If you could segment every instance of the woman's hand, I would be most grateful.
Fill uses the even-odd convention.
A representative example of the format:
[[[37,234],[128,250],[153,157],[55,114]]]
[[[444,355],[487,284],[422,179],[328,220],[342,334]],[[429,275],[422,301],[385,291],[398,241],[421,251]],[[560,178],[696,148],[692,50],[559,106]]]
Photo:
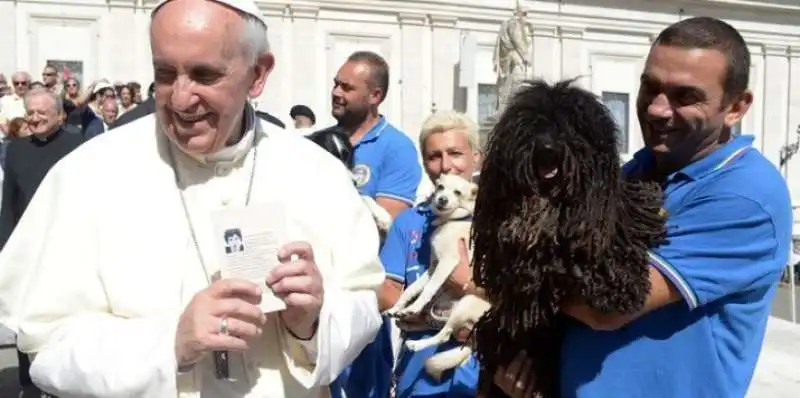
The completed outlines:
[[[459,248],[460,260],[458,265],[449,276],[446,282],[449,291],[456,293],[460,296],[465,294],[466,287],[468,287],[472,280],[472,271],[470,264],[469,253],[466,240],[464,239],[460,239],[459,244]]]
[[[507,395],[512,398],[533,398],[533,388],[535,381],[534,379],[532,361],[528,358],[526,353],[522,350],[516,357],[507,368],[500,367],[494,375],[494,383]]]

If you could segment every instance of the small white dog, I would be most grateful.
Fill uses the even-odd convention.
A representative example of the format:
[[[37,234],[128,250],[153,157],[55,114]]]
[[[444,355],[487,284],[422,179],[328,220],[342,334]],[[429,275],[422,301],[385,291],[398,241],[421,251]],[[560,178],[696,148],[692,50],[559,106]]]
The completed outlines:
[[[384,233],[388,231],[393,221],[393,219],[389,212],[382,207],[371,197],[364,195],[360,196],[372,215],[379,230]]]
[[[443,175],[436,181],[436,188],[430,199],[431,209],[437,217],[433,224],[437,227],[431,236],[432,259],[428,270],[413,283],[405,289],[394,306],[386,311],[387,315],[401,317],[420,314],[435,297],[450,275],[460,262],[459,244],[462,239],[468,242],[471,225],[471,220],[478,188],[476,184],[461,177],[453,175]],[[414,352],[448,341],[454,331],[476,322],[490,307],[489,303],[475,296],[468,295],[461,298],[453,307],[445,324],[438,334],[422,340],[406,342],[406,347]],[[426,370],[432,377],[440,378],[443,371],[462,365],[467,360],[472,352],[471,348],[463,346],[437,354],[429,359],[425,363]],[[470,248],[469,252],[470,258],[473,252]]]

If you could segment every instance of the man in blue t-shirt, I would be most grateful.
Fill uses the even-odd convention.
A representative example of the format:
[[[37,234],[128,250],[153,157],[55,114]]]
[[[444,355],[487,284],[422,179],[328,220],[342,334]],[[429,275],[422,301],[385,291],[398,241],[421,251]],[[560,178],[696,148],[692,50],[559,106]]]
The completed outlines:
[[[750,55],[745,41],[733,27],[718,19],[699,17],[679,21],[661,32],[649,51],[636,104],[646,146],[625,167],[625,172],[645,175],[662,182],[666,198],[668,242],[650,252],[652,290],[643,310],[632,316],[599,313],[580,303],[562,309],[574,319],[563,343],[560,374],[561,394],[564,398],[740,398],[746,395],[762,345],[771,302],[790,249],[792,216],[790,195],[782,175],[752,144],[752,136],[732,137],[731,128],[743,118],[754,98],[748,87]],[[507,393],[519,392],[525,383],[504,382],[505,374],[520,368],[523,359],[509,366],[508,372],[502,371],[494,378]]]
[[[394,217],[414,204],[422,173],[415,145],[409,137],[387,121],[379,112],[379,106],[386,97],[389,84],[389,66],[379,54],[360,50],[350,55],[335,77],[332,93],[332,114],[338,125],[347,132],[354,147],[353,178],[359,193],[372,197]],[[386,319],[381,330],[373,343],[367,346],[349,368],[332,384],[332,394],[337,397],[341,388],[349,398],[386,398],[389,394],[394,356],[392,351],[390,322]]]

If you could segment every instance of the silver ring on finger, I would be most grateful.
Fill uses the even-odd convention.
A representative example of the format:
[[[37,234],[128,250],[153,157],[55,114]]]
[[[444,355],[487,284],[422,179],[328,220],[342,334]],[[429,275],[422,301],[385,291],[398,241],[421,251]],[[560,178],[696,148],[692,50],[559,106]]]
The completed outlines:
[[[226,318],[221,318],[220,321],[219,329],[219,333],[222,335],[227,335],[229,331],[228,328],[228,319]]]

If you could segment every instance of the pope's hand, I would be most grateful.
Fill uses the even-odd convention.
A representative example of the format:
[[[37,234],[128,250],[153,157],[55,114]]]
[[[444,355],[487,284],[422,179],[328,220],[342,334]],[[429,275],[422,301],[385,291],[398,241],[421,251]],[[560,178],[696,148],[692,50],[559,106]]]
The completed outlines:
[[[248,350],[248,339],[260,335],[266,319],[258,305],[261,299],[261,289],[255,284],[248,281],[232,279],[224,279],[215,282],[208,288],[197,293],[186,308],[180,318],[176,336],[176,357],[179,368],[186,367],[200,361],[204,354],[210,351]]]
[[[311,339],[316,332],[324,294],[322,277],[314,260],[314,255],[311,246],[305,242],[293,242],[282,247],[278,256],[281,263],[271,271],[266,280],[266,284],[272,289],[275,294],[283,298],[287,308],[279,313],[283,322],[295,336],[301,339]]]

